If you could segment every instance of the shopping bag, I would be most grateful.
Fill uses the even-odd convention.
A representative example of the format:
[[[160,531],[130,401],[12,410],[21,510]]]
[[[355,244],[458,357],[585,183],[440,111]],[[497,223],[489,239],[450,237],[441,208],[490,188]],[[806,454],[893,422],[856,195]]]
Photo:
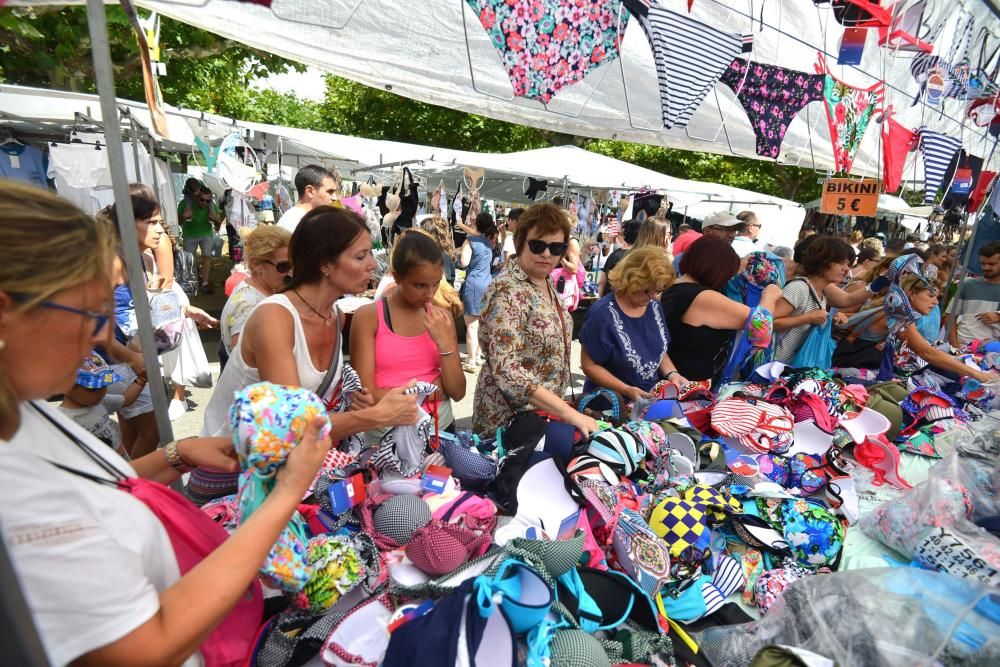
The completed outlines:
[[[817,368],[826,369],[831,367],[833,354],[837,345],[832,336],[832,322],[835,311],[831,310],[824,324],[818,325],[813,325],[807,337],[792,361],[792,366],[798,368]]]

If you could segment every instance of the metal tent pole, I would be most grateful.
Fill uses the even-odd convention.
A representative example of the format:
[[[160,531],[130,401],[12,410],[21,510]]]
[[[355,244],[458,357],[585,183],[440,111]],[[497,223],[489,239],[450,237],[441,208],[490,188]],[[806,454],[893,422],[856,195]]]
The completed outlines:
[[[161,447],[174,439],[168,415],[168,405],[159,361],[154,340],[150,309],[144,281],[144,265],[139,252],[135,222],[128,190],[129,182],[126,174],[111,60],[107,34],[105,7],[102,0],[87,0],[88,24],[93,54],[95,77],[100,99],[109,164],[112,178],[118,222],[128,274],[128,282],[133,298],[147,375]]]

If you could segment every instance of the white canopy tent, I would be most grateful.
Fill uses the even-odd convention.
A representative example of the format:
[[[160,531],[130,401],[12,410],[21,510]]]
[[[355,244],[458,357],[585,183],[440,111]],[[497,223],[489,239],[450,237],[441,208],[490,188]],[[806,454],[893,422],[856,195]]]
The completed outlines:
[[[157,144],[165,150],[197,156],[191,124],[200,124],[217,137],[237,130],[259,151],[264,153],[274,175],[279,143],[286,175],[289,167],[315,162],[337,167],[343,174],[361,178],[371,173],[384,180],[395,167],[405,163],[420,179],[434,184],[443,179],[450,194],[454,194],[465,166],[486,169],[483,197],[527,204],[523,186],[525,176],[548,180],[549,194],[566,188],[570,193],[588,194],[592,189],[634,190],[647,187],[667,194],[674,203],[674,210],[699,220],[716,211],[754,209],[764,222],[763,239],[784,246],[794,240],[806,211],[796,202],[723,185],[679,179],[570,145],[502,154],[482,153],[356,137],[242,121],[168,106],[165,110],[171,138],[156,138]],[[84,94],[0,85],[0,123],[15,130],[67,138],[77,123],[101,122],[98,96]],[[117,109],[127,111],[141,128],[149,128],[151,121],[145,103],[118,99]]]
[[[526,125],[586,136],[618,139],[677,148],[755,157],[755,139],[746,112],[728,87],[719,83],[709,92],[685,129],[663,129],[655,65],[649,42],[638,21],[621,9],[615,19],[621,42],[621,57],[606,59],[580,82],[561,88],[548,103],[515,96],[499,51],[494,47],[475,10],[464,0],[426,0],[418,4],[384,0],[332,0],[310,3],[287,0],[256,3],[227,0],[139,0],[138,5],[241,42],[303,62],[344,77],[411,98]],[[660,0],[660,6],[728,32],[752,35],[754,45],[748,59],[813,74],[818,52],[823,52],[835,78],[862,89],[882,79],[887,82],[885,104],[894,106],[897,121],[910,128],[925,126],[961,139],[967,151],[986,157],[995,141],[965,117],[965,100],[948,99],[938,107],[912,103],[921,88],[910,72],[914,54],[878,46],[876,30],[869,30],[860,66],[836,65],[843,30],[828,7],[803,0],[755,3],[751,0],[698,0],[689,11],[684,0]],[[1000,39],[1000,21],[986,0],[927,0],[922,16],[923,33],[940,24],[933,51],[946,58],[965,52],[965,22],[971,18],[974,31],[968,41],[968,57],[977,62],[983,38]],[[795,115],[782,144],[779,162],[826,171],[834,164],[824,104],[817,100]],[[870,123],[851,170],[856,175],[876,175],[880,170],[881,148],[878,122]],[[903,173],[919,187],[923,179],[922,159],[913,152]],[[900,14],[922,0],[881,3]],[[683,47],[672,58],[683,69]]]

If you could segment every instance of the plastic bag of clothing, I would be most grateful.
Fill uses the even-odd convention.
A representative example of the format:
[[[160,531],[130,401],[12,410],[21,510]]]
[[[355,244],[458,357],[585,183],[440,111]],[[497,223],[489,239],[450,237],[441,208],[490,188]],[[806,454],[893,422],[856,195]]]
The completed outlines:
[[[993,588],[981,582],[914,568],[902,567],[845,572],[806,578],[791,584],[762,620],[737,626],[709,628],[698,636],[703,653],[712,664],[733,667],[748,666],[761,648],[774,644],[806,649],[840,664],[855,667],[913,667],[919,665],[1000,665],[1000,603]]]
[[[1000,586],[1000,538],[980,526],[1000,515],[1000,497],[997,484],[1000,479],[1000,463],[987,464],[963,458],[953,453],[932,468],[927,480],[897,499],[882,504],[862,518],[859,525],[866,535],[911,558],[923,567],[940,570],[958,577],[975,579]]]

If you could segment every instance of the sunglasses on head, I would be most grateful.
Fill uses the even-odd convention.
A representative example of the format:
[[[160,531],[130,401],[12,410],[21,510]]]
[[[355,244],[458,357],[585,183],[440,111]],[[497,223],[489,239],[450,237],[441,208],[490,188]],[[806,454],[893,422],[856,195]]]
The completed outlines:
[[[283,261],[275,262],[271,260],[265,259],[261,260],[264,263],[272,265],[278,273],[288,273],[292,268],[291,261]]]
[[[528,249],[535,255],[542,255],[547,248],[552,256],[562,256],[566,251],[568,247],[568,243],[564,242],[555,242],[549,243],[536,239],[527,240]]]

